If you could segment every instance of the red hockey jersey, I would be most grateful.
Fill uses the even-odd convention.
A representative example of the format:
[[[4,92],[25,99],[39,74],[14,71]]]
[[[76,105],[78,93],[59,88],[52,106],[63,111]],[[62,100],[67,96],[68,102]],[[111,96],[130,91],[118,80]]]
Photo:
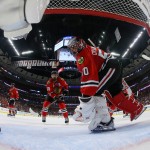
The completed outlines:
[[[92,47],[88,45],[81,51],[81,52],[76,55],[77,65],[77,67],[82,74],[81,79],[81,86],[80,90],[82,94],[86,95],[93,96],[95,95],[99,87],[99,79],[98,72],[105,67],[106,64],[108,60],[111,56],[111,54],[107,53],[102,50],[98,48]]]
[[[19,97],[18,89],[14,87],[13,87],[9,89],[9,93],[10,99],[18,99]]]
[[[53,98],[58,96],[62,94],[62,90],[64,89],[68,90],[68,85],[64,79],[59,77],[58,77],[56,81],[55,81],[51,78],[48,80],[46,84],[47,92],[49,95],[50,96]]]

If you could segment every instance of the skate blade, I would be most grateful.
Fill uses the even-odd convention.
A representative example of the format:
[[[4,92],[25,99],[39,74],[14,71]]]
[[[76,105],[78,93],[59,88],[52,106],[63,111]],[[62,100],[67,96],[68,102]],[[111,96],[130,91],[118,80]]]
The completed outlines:
[[[147,108],[148,107],[144,107],[140,114],[133,119],[136,120]]]
[[[6,115],[8,116],[6,117],[15,118],[15,116]]]
[[[69,121],[68,123],[64,123],[67,125],[69,125]]]
[[[113,128],[111,129],[102,129],[104,130],[96,129],[90,131],[93,133],[99,133],[111,131],[115,131],[116,129],[117,128]]]

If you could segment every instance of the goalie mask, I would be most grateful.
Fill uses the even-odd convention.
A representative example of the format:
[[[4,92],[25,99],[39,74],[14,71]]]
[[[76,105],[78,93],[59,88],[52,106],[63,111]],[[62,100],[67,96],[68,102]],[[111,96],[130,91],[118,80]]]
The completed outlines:
[[[71,54],[72,53],[75,55],[80,52],[80,51],[86,47],[86,44],[84,40],[76,37],[73,37],[68,43],[67,47],[71,50]]]

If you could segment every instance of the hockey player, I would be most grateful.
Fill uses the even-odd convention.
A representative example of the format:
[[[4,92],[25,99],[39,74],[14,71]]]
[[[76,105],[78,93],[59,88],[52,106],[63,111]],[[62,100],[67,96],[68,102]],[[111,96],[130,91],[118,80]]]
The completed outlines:
[[[80,102],[80,104],[75,110],[76,113],[74,118],[77,120],[81,117],[86,119],[87,117],[95,118],[95,126],[99,126],[99,124],[106,123],[110,121],[110,117],[108,117],[104,122],[101,117],[101,119],[96,119],[94,114],[92,117],[93,112],[95,112],[95,98],[92,97],[99,96],[104,92],[110,102],[118,108],[128,113],[130,113],[130,119],[131,121],[137,119],[145,109],[143,105],[137,101],[134,97],[135,96],[131,97],[129,95],[124,92],[122,82],[122,69],[120,64],[118,60],[113,58],[111,54],[107,53],[102,50],[98,48],[87,45],[84,40],[76,37],[74,37],[68,42],[68,47],[74,55],[77,61],[77,66],[79,70],[82,74],[81,79],[81,88],[80,90],[83,96],[79,98]],[[102,101],[99,101],[99,105],[101,105]],[[98,121],[101,120],[101,122]],[[79,107],[80,109],[77,108]]]
[[[56,102],[56,104],[57,102],[60,110],[61,108],[61,112],[62,112],[65,119],[65,123],[69,123],[68,113],[66,107],[63,97],[64,96],[68,94],[68,85],[64,79],[60,77],[59,76],[57,71],[52,71],[51,74],[51,78],[47,81],[46,85],[47,91],[47,95],[45,100],[43,104],[42,115],[42,122],[46,122],[46,117],[48,113],[48,109],[51,104]]]
[[[11,83],[11,86],[8,93],[9,97],[8,105],[9,111],[8,117],[9,116],[15,116],[16,112],[15,103],[15,101],[19,99],[19,95],[18,90],[19,89],[15,88],[15,84],[13,83]]]

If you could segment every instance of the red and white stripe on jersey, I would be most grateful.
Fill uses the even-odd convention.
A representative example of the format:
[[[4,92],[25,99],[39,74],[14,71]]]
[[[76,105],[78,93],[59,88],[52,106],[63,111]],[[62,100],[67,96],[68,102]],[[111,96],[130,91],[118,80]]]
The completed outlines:
[[[110,68],[106,74],[99,83],[97,93],[106,83],[113,75],[115,71],[115,69]]]
[[[81,86],[82,88],[85,87],[98,87],[99,82],[98,81],[90,80],[89,81],[83,82],[81,82]]]

